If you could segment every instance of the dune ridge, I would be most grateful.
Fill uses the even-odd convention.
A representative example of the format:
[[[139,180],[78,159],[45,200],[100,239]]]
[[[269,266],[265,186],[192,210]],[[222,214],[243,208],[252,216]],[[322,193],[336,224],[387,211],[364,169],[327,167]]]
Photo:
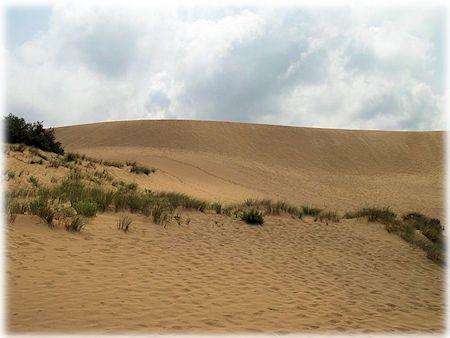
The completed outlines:
[[[205,199],[232,202],[248,198],[271,198],[288,200],[294,203],[311,203],[331,209],[343,210],[364,205],[391,206],[400,211],[417,210],[443,219],[445,215],[443,203],[444,142],[445,132],[403,132],[343,130],[263,125],[240,123],[176,120],[143,120],[99,123],[56,128],[56,136],[68,150],[113,160],[136,160],[159,169],[149,187],[158,190],[171,190],[185,192]]]

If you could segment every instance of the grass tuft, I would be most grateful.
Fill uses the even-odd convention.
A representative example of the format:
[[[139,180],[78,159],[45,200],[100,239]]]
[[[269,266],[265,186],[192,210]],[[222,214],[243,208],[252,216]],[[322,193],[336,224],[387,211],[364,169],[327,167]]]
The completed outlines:
[[[241,215],[241,220],[245,221],[248,224],[257,224],[262,225],[264,222],[264,218],[262,212],[255,208],[251,208],[251,209],[243,211]]]
[[[65,227],[66,231],[71,232],[81,232],[81,231],[85,226],[87,223],[85,219],[83,217],[79,216],[76,216],[66,221]]]
[[[122,231],[124,232],[128,232],[130,228],[131,222],[132,224],[132,220],[131,218],[127,216],[122,216],[117,222],[117,229]]]
[[[131,168],[130,171],[132,173],[138,174],[142,173],[148,175],[155,172],[155,170],[154,168],[150,168],[143,166],[138,166],[134,164]]]

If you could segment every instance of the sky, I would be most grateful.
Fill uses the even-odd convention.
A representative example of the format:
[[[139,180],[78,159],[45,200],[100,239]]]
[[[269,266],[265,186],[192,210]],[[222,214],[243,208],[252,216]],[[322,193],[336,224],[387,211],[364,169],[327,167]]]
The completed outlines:
[[[31,121],[42,120],[47,127],[117,120],[144,119],[189,119],[231,121],[328,128],[402,130],[446,130],[444,98],[446,87],[446,10],[439,7],[294,7],[221,6],[148,8],[111,6],[105,7],[60,3],[56,5],[7,7],[5,13],[6,78],[5,85],[6,110]]]

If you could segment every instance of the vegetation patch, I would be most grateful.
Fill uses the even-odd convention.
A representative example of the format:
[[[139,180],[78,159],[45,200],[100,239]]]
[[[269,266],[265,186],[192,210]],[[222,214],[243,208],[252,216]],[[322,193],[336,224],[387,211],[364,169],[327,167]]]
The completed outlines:
[[[59,154],[63,154],[65,150],[61,147],[61,143],[56,141],[53,128],[45,129],[43,126],[42,122],[27,123],[24,119],[11,114],[4,118],[6,129],[6,139],[8,143],[20,143],[36,147],[45,151],[53,152]]]
[[[73,204],[73,208],[77,211],[78,214],[83,215],[87,217],[92,217],[96,215],[97,209],[97,205],[94,201],[88,200],[82,200],[78,201]]]
[[[122,216],[117,222],[117,229],[122,231],[124,232],[128,232],[130,228],[131,222],[132,224],[132,220],[131,218],[127,216]]]
[[[87,223],[85,219],[83,217],[79,216],[76,216],[72,218],[66,220],[65,225],[65,227],[66,231],[71,232],[81,232],[81,231],[85,226]]]
[[[315,217],[317,217],[322,211],[322,209],[313,207],[310,205],[303,205],[302,208],[304,215]]]
[[[141,166],[133,165],[130,170],[131,173],[139,174],[142,173],[148,175],[155,172],[155,170],[154,168],[150,168],[143,166]]]
[[[248,224],[255,224],[262,225],[264,222],[264,218],[262,212],[255,208],[251,208],[248,210],[246,210],[242,212],[241,216],[241,220],[245,221]]]
[[[319,213],[319,214],[315,219],[314,221],[326,222],[328,225],[328,222],[339,222],[340,219],[336,211],[323,211]]]

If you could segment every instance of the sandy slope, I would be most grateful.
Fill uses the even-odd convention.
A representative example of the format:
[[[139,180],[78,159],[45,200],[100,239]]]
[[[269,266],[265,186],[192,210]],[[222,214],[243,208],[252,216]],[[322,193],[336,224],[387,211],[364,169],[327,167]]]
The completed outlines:
[[[183,226],[173,222],[165,229],[142,216],[133,215],[134,224],[131,232],[126,234],[114,228],[119,214],[105,213],[93,219],[82,234],[70,234],[61,229],[50,230],[33,216],[18,216],[16,222],[7,228],[7,275],[8,295],[7,328],[15,332],[71,332],[76,331],[115,332],[122,331],[145,332],[308,332],[345,331],[353,332],[440,331],[444,329],[444,269],[424,257],[423,252],[413,248],[396,236],[388,234],[379,226],[355,220],[328,225],[306,220],[294,220],[289,217],[268,217],[264,227],[252,227],[232,218],[216,214],[183,213]],[[185,224],[188,216],[191,220],[190,225]]]
[[[402,132],[356,131],[290,127],[218,122],[186,121],[167,121],[133,121],[104,123],[56,128],[57,137],[67,149],[109,159],[126,160],[135,160],[159,169],[149,184],[152,189],[181,191],[211,200],[236,201],[251,197],[264,197],[287,200],[294,203],[310,203],[332,209],[343,210],[362,205],[390,206],[399,211],[417,210],[434,217],[444,218],[443,196],[444,192],[444,132]]]

